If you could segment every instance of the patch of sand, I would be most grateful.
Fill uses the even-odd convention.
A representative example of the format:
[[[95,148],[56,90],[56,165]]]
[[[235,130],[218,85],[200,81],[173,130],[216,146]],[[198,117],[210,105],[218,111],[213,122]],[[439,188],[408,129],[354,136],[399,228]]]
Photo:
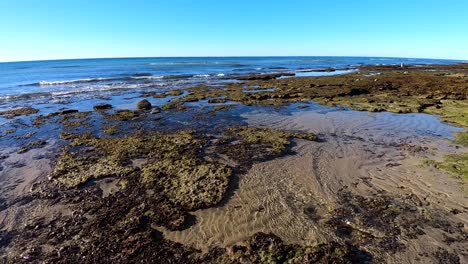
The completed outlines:
[[[450,221],[463,223],[466,227],[468,223],[467,196],[462,187],[462,181],[436,170],[432,170],[419,166],[422,157],[435,149],[454,152],[454,147],[440,136],[447,137],[456,129],[447,125],[442,124],[434,117],[426,115],[405,115],[358,113],[352,111],[323,113],[307,112],[284,116],[277,114],[256,113],[245,116],[250,124],[255,126],[297,130],[321,134],[321,142],[311,142],[298,140],[292,149],[293,155],[254,165],[248,173],[240,176],[239,186],[228,201],[219,207],[200,210],[193,213],[197,220],[196,224],[183,231],[163,231],[166,238],[204,250],[218,246],[223,247],[238,243],[258,232],[272,232],[288,243],[308,243],[325,241],[329,239],[340,239],[324,225],[333,210],[341,206],[337,196],[345,188],[355,194],[369,196],[379,193],[386,193],[397,199],[413,194],[425,203],[420,205],[427,209],[442,210]],[[398,263],[407,261],[424,263],[433,260],[424,252],[434,252],[440,247],[459,255],[462,260],[466,255],[466,243],[454,243],[449,247],[443,242],[443,233],[440,229],[426,228],[425,235],[404,242],[407,247],[405,251],[389,256],[386,261]],[[423,151],[409,151],[407,146],[420,146]],[[449,212],[454,208],[462,212],[455,215]]]

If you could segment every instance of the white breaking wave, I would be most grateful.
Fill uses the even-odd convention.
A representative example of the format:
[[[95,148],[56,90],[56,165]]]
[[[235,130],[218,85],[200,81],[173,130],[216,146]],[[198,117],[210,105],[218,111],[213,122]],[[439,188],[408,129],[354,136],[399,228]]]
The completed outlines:
[[[310,72],[319,71],[322,69],[315,68],[311,68],[309,69],[297,69],[296,72]]]
[[[208,74],[197,74],[199,75],[194,75],[194,77],[203,78],[207,78],[211,76]]]
[[[157,86],[161,86],[163,85],[153,84],[130,84],[132,85],[119,86],[121,85],[116,86],[112,85],[92,86],[83,87],[80,89],[71,90],[65,91],[56,91],[51,92],[49,93],[53,96],[61,96],[74,94],[78,94],[92,92],[101,92],[110,91],[125,90],[138,89]]]
[[[135,79],[140,80],[140,79],[149,80],[157,80],[162,79],[166,76],[133,76],[135,77],[131,77],[131,79]]]
[[[62,85],[70,84],[83,83],[96,82],[103,81],[112,80],[115,78],[88,78],[84,79],[69,80],[57,81],[40,81],[38,84],[38,85],[43,86]]]

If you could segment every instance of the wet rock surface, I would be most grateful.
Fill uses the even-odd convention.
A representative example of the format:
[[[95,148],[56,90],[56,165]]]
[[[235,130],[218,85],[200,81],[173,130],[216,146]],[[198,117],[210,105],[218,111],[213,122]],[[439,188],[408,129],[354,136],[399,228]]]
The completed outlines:
[[[152,106],[150,102],[149,101],[145,99],[146,100],[142,100],[137,103],[136,108],[139,110],[150,110]]]
[[[97,111],[98,110],[105,110],[112,109],[112,105],[110,104],[96,104],[98,105],[94,105],[93,108],[93,109]]]
[[[0,116],[4,116],[6,118],[13,118],[17,116],[25,115],[29,115],[37,113],[40,110],[30,107],[25,107],[23,108],[19,108],[0,112]]]

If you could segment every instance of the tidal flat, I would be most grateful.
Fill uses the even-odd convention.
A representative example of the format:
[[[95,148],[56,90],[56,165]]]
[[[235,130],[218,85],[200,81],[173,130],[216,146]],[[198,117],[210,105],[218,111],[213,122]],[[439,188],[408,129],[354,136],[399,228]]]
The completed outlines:
[[[241,76],[221,84],[199,83],[193,86],[161,91],[157,89],[122,95],[116,101],[97,98],[55,106],[24,106],[0,112],[0,252],[2,261],[9,263],[146,263],[464,263],[468,261],[468,130],[468,64],[415,66],[361,66],[333,74],[334,69],[326,70],[326,76],[283,74],[254,74]]]

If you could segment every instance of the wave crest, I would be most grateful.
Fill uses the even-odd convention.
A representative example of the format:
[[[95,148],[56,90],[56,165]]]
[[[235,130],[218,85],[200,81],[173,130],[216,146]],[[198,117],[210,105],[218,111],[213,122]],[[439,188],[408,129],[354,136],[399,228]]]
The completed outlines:
[[[113,78],[88,78],[84,79],[69,80],[57,81],[41,81],[37,83],[37,85],[42,86],[64,85],[68,84],[87,83],[98,82],[105,81],[116,80]]]

